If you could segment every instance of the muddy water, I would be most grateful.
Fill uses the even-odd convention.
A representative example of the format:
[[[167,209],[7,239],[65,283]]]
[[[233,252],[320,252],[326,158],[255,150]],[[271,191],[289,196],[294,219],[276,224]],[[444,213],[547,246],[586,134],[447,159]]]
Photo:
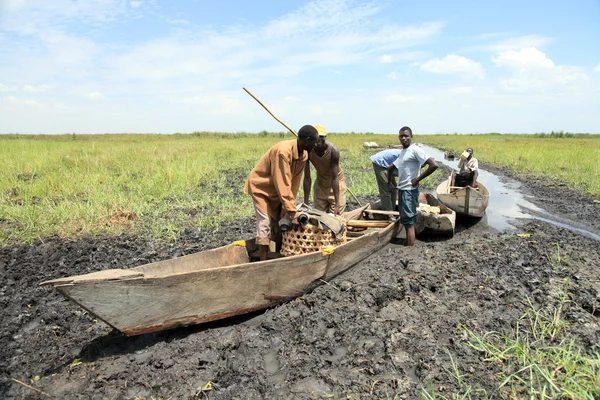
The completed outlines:
[[[516,230],[522,223],[524,219],[538,219],[586,235],[600,241],[600,235],[578,226],[574,226],[573,222],[551,213],[533,203],[534,197],[523,194],[521,183],[508,177],[501,177],[480,167],[478,178],[488,189],[490,193],[489,204],[483,221],[493,228],[502,232]],[[419,144],[427,153],[437,161],[453,169],[458,171],[458,154],[454,160],[446,160],[443,152],[435,148],[423,144]]]

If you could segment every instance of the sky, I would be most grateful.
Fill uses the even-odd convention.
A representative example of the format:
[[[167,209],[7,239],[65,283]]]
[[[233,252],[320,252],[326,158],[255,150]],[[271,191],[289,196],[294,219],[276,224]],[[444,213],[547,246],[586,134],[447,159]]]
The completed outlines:
[[[161,133],[286,131],[243,88],[247,88],[281,120],[295,130],[306,124],[324,124],[329,132],[395,133],[406,124],[416,133],[529,133],[559,131],[600,134],[600,0],[506,0],[500,1],[434,0],[424,1],[382,0],[364,1],[342,0],[0,0],[0,133]]]

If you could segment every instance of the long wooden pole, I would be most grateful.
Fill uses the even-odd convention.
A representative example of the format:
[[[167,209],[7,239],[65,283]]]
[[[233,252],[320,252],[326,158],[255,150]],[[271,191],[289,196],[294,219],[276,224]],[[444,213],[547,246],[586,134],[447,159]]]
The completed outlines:
[[[287,129],[293,134],[297,137],[298,136],[296,132],[291,128],[274,115],[262,102],[247,89],[244,86],[243,89],[245,91],[261,105],[270,115]]]
[[[354,193],[351,191],[349,187],[346,187],[348,192],[350,193],[355,200],[359,205],[361,208],[362,206],[362,204],[361,203]]]
[[[243,87],[244,92],[245,91],[261,105],[273,118],[281,124],[293,134],[297,137],[298,136],[296,132],[286,124],[274,115],[257,97],[250,92],[247,88]],[[349,193],[350,193],[360,206],[362,206],[362,205],[358,199],[354,194],[348,187],[347,189]]]

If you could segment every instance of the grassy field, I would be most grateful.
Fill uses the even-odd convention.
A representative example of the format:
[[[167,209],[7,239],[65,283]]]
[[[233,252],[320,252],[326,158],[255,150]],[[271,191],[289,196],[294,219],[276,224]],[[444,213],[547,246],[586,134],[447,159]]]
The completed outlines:
[[[511,135],[490,134],[486,135],[425,135],[419,136],[419,140],[434,147],[459,153],[468,147],[472,147],[475,152],[475,157],[482,161],[512,168],[516,173],[524,173],[564,182],[572,189],[596,196],[600,195],[600,135],[545,134],[533,135]]]
[[[16,241],[29,241],[54,235],[69,238],[84,234],[115,234],[129,229],[159,239],[173,239],[186,226],[210,227],[231,220],[253,216],[250,197],[243,194],[243,184],[249,172],[268,148],[278,141],[292,139],[292,134],[263,134],[218,134],[204,133],[168,135],[76,135],[44,136],[0,135],[0,155],[3,165],[0,177],[0,244]],[[596,195],[600,193],[600,137],[590,136],[568,138],[526,137],[515,135],[483,135],[477,136],[437,135],[433,136],[415,135],[415,140],[446,149],[461,150],[468,146],[474,147],[479,160],[510,166],[516,169],[566,181],[574,188]],[[398,144],[397,135],[353,134],[330,134],[328,138],[340,148],[349,188],[358,196],[377,195],[377,188],[368,156],[376,151],[363,149],[363,141],[374,141],[380,144]],[[431,190],[435,177],[424,181],[424,188]],[[349,207],[355,206],[352,196],[348,196]]]

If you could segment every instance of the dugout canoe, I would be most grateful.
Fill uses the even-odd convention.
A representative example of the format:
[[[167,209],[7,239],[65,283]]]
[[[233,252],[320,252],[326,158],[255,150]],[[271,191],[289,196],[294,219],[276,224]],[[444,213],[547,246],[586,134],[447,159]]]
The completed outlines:
[[[415,225],[415,232],[417,236],[421,234],[441,237],[450,237],[454,235],[456,220],[456,215],[455,211],[446,206],[439,201],[433,193],[421,192],[419,199],[419,205],[417,209],[417,217]],[[399,218],[399,212],[395,211],[387,211],[385,212],[379,212]],[[395,237],[401,239],[406,239],[406,234],[405,230],[401,230]],[[370,212],[369,210],[364,212]]]
[[[347,242],[336,247],[331,252],[323,251],[253,262],[250,257],[258,251],[254,240],[243,241],[173,259],[156,262],[128,269],[112,269],[46,281],[40,285],[52,285],[63,295],[112,327],[129,336],[212,321],[271,307],[297,297],[334,277],[385,246],[396,233],[393,221],[372,221],[372,225],[354,233],[355,237],[351,237],[349,228]],[[343,214],[344,219],[354,221],[369,220],[372,213],[364,212],[377,207],[370,204]]]
[[[484,214],[489,202],[490,195],[489,191],[485,185],[478,181],[476,183],[476,187],[466,186],[468,187],[459,187],[453,185],[454,179],[454,174],[451,174],[446,181],[442,182],[436,189],[436,194],[440,202],[456,212],[459,215],[474,217],[482,217]]]

